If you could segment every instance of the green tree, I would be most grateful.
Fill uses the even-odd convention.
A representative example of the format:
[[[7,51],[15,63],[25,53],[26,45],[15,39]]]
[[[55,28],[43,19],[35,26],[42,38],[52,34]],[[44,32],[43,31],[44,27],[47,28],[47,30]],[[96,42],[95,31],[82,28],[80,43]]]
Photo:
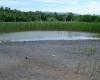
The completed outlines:
[[[66,17],[66,21],[73,21],[74,17],[74,14],[70,12],[71,13],[67,13]]]

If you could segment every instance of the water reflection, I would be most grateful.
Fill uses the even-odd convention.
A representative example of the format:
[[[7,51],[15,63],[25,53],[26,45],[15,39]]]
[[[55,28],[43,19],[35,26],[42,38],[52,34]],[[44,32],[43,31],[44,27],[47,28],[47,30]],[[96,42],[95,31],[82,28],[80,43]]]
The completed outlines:
[[[3,41],[29,41],[44,40],[73,40],[88,39],[100,39],[100,34],[94,33],[81,32],[77,32],[65,31],[31,31],[29,32],[19,32],[5,33],[1,33],[0,36],[0,40]]]

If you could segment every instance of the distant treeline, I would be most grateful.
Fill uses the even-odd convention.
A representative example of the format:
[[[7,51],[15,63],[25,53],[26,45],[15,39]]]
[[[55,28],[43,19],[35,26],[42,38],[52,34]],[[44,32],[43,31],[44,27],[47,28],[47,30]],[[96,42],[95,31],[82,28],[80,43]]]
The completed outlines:
[[[39,21],[67,21],[65,22],[72,21],[87,22],[100,22],[100,16],[98,15],[81,15],[69,12],[70,13],[63,13],[49,12],[45,12],[37,11],[33,12],[31,11],[27,12],[21,11],[14,9],[16,10],[13,10],[7,7],[0,7],[0,22],[24,22]]]

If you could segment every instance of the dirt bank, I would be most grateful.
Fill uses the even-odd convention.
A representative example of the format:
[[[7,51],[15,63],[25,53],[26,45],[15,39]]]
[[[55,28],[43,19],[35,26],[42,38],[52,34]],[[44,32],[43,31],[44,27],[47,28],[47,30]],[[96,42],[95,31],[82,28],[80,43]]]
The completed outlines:
[[[100,80],[100,40],[78,40],[74,41],[43,41],[25,42],[1,43],[0,46],[0,80]]]

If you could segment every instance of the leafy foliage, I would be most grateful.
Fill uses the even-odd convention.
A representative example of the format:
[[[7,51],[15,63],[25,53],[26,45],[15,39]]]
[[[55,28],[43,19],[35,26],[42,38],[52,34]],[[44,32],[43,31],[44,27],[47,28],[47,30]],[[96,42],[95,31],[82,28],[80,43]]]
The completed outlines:
[[[71,21],[75,21],[90,22],[100,22],[100,16],[94,15],[79,15],[69,12],[71,13],[55,13],[51,12],[53,13],[47,12],[36,11],[34,12],[31,11],[27,12],[21,11],[14,9],[16,10],[11,10],[10,8],[6,7],[0,7],[0,22],[24,22],[39,21],[67,21],[65,22]]]

